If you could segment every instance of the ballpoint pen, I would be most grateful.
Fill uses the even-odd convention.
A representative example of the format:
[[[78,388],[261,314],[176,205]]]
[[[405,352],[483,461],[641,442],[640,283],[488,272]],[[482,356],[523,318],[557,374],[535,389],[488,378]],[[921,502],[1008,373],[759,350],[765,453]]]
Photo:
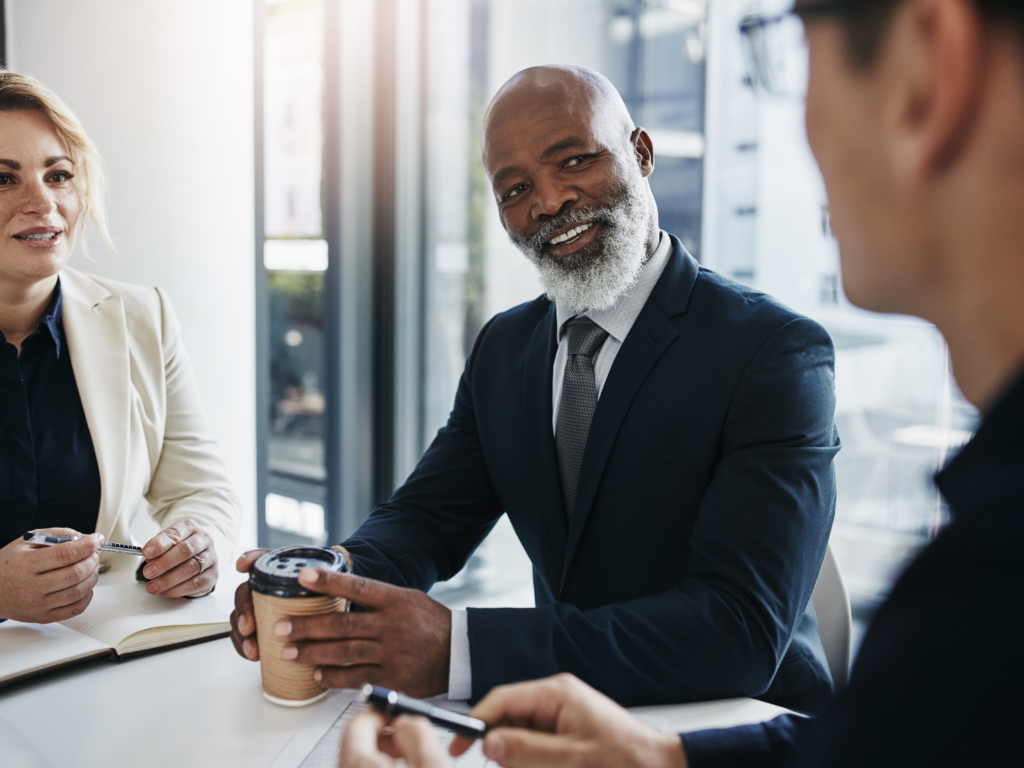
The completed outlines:
[[[366,684],[361,691],[363,701],[367,701],[386,714],[393,716],[403,714],[417,715],[425,717],[433,723],[450,730],[461,736],[471,739],[483,738],[488,728],[485,722],[467,715],[451,711],[382,687]]]
[[[52,546],[76,540],[78,536],[66,534],[59,534],[44,532],[28,531],[22,537],[27,543],[45,546]],[[141,547],[109,542],[105,542],[98,548],[102,551],[143,556]]]

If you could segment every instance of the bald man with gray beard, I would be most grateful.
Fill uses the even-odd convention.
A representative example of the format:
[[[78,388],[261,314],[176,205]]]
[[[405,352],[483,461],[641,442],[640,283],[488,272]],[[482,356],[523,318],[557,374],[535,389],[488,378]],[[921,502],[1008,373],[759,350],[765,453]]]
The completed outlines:
[[[655,169],[655,148],[647,131],[634,125],[618,93],[603,75],[575,67],[539,67],[520,72],[501,88],[489,107],[483,124],[483,157],[503,226],[540,275],[546,295],[496,316],[480,331],[462,377],[451,415],[407,481],[343,544],[356,575],[305,572],[309,587],[350,599],[366,612],[285,620],[276,629],[288,642],[285,657],[318,666],[314,674],[328,686],[352,688],[371,682],[415,695],[478,699],[496,685],[570,671],[627,707],[752,695],[803,712],[817,712],[831,696],[832,685],[810,598],[828,542],[835,506],[834,352],[822,327],[761,294],[700,267],[675,236],[661,230],[648,179]],[[507,514],[533,564],[536,608],[450,610],[425,595],[432,585],[457,574],[503,513]],[[232,637],[241,656],[258,659],[248,587],[237,592]],[[244,555],[238,569],[245,572],[260,552]]]

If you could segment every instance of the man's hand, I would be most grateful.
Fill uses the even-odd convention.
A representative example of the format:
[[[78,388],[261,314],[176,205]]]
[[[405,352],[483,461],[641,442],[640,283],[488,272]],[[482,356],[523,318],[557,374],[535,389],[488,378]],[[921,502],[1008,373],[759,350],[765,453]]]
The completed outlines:
[[[155,536],[143,546],[142,550],[147,562],[143,569],[143,575],[150,580],[146,586],[148,593],[168,597],[195,597],[207,594],[216,586],[219,573],[218,558],[212,538],[194,522],[186,519],[172,525]]]
[[[389,722],[377,709],[370,708],[357,715],[345,728],[341,745],[339,768],[397,768],[397,759],[404,759],[411,768],[448,768],[451,764],[441,747],[433,726],[423,717],[400,716]]]
[[[483,751],[488,758],[508,768],[527,766],[534,768],[585,766],[596,768],[686,768],[687,762],[681,739],[677,735],[662,733],[642,723],[612,701],[571,675],[563,674],[540,681],[497,687],[472,710],[471,715],[487,722],[492,728],[484,740]],[[472,745],[469,740],[458,736],[451,745],[452,755],[461,755]]]
[[[235,591],[235,608],[231,615],[231,638],[237,653],[248,660],[255,661],[259,660],[259,653],[251,592],[247,582],[243,582]],[[270,550],[266,549],[256,549],[245,552],[236,563],[236,570],[241,573],[247,573],[256,561]],[[352,568],[352,558],[346,549],[340,546],[331,547],[344,555],[350,569]]]
[[[77,540],[52,546],[31,545],[19,538],[0,549],[0,617],[30,623],[43,624],[66,620],[83,613],[91,601],[99,573],[98,550],[104,539],[99,533],[82,536],[76,531],[64,528],[51,528],[48,532],[81,536]]]
[[[365,613],[346,612],[316,616],[288,617],[279,621],[273,631],[287,642],[282,653],[284,658],[318,666],[313,678],[331,688],[358,688],[367,682],[395,689],[416,697],[439,695],[448,689],[451,635],[451,611],[419,590],[400,588],[363,577],[308,568],[299,572],[299,583],[312,591],[347,599],[365,609]]]

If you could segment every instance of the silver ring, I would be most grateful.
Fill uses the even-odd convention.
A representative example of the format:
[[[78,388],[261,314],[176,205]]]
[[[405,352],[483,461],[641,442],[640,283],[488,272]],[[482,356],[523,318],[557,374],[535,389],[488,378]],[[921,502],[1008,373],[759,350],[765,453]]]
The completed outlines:
[[[206,561],[198,555],[193,557],[199,562],[200,569],[197,575],[201,574],[205,569],[206,565]]]

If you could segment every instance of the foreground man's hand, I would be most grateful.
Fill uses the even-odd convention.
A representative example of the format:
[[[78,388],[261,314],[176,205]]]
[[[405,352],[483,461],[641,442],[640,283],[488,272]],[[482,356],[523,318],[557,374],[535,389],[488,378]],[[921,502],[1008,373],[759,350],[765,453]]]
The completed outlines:
[[[679,735],[662,733],[642,723],[612,701],[571,675],[564,674],[540,681],[497,687],[470,712],[493,727],[484,740],[483,751],[488,758],[507,768],[529,767],[534,768],[586,766],[593,768],[686,768],[687,761]],[[450,747],[453,755],[462,755],[472,742],[458,736]]]
[[[401,588],[363,577],[308,568],[298,574],[299,583],[313,591],[346,599],[365,609],[364,613],[348,612],[315,616],[289,617],[278,622],[273,631],[288,643],[283,650],[283,658],[317,666],[313,678],[332,688],[358,688],[368,682],[395,689],[416,697],[429,697],[445,692],[448,687],[451,634],[451,614],[449,609],[417,590]]]
[[[168,597],[197,597],[209,593],[216,585],[219,574],[219,562],[213,540],[200,526],[188,518],[172,525],[155,536],[142,547],[147,562],[142,572],[149,581],[146,586],[148,593]]]
[[[398,758],[404,759],[411,768],[448,768],[451,764],[441,747],[433,727],[425,718],[419,717],[400,716],[389,722],[377,709],[370,708],[357,715],[345,729],[341,745],[339,768],[396,768]]]
[[[64,528],[51,528],[48,532],[82,536],[76,540],[49,547],[32,545],[19,538],[0,549],[0,617],[28,623],[44,624],[69,619],[82,613],[90,604],[99,574],[99,561],[98,550],[103,541],[103,536],[97,533],[83,536],[76,531]]]

